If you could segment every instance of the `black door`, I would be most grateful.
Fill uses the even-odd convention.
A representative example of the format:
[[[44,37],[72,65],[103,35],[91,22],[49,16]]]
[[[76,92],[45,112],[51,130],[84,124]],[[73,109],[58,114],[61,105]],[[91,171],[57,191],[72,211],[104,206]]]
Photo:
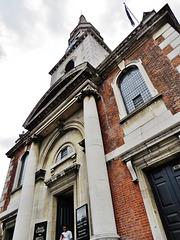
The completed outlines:
[[[159,211],[161,218],[168,240],[180,240],[180,160],[178,159],[155,169],[148,174],[150,182]]]
[[[14,228],[10,228],[12,229],[9,229],[9,240],[12,240],[13,238]]]
[[[68,226],[69,230],[71,230],[74,237],[74,216],[73,199],[73,192],[74,191],[70,190],[61,195],[57,197],[58,204],[57,205],[57,213],[56,230],[56,240],[58,240],[60,239],[60,235],[63,231],[63,227],[64,225]]]
[[[5,230],[5,240],[12,240],[13,239],[14,227],[10,228],[9,228]]]

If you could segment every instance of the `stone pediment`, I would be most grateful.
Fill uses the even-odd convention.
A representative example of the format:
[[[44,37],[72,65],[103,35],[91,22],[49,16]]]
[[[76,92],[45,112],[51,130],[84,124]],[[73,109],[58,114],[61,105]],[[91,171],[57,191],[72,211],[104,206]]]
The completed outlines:
[[[75,90],[76,89],[82,85],[87,79],[93,82],[95,82],[99,81],[99,80],[97,76],[96,71],[89,63],[83,63],[74,68],[63,76],[51,86],[49,90],[47,91],[34,108],[26,120],[23,125],[24,128],[30,131],[32,131],[40,123],[55,109],[72,94]]]

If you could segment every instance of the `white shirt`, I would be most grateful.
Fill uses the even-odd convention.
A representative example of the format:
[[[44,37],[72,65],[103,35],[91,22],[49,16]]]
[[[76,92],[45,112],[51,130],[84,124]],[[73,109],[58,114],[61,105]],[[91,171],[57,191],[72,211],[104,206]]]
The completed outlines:
[[[69,230],[65,231],[67,232],[62,232],[60,239],[61,240],[68,240],[72,239],[72,232]]]

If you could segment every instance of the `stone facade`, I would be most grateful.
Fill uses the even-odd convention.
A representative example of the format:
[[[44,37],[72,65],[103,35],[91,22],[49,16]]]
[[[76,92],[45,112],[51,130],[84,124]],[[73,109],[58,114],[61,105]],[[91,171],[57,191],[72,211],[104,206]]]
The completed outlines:
[[[25,240],[31,240],[35,236],[38,226],[45,226],[43,231],[46,235],[39,235],[42,239],[59,240],[62,224],[69,224],[75,239],[90,239],[115,240],[119,239],[128,240],[153,239],[157,240],[172,239],[179,239],[178,223],[178,206],[174,207],[168,215],[165,209],[171,202],[179,188],[172,192],[164,183],[169,181],[170,188],[174,189],[178,182],[180,165],[179,161],[180,151],[179,143],[180,133],[179,75],[180,63],[179,53],[180,39],[180,27],[169,6],[165,5],[159,12],[147,13],[137,28],[112,52],[105,44],[99,32],[82,15],[78,24],[70,35],[69,47],[65,54],[50,72],[51,76],[51,87],[40,100],[23,125],[28,132],[20,136],[15,145],[8,151],[7,155],[11,160],[0,204],[1,209],[0,218],[2,224],[3,234],[2,239]],[[126,73],[133,73],[138,70],[139,78],[133,79],[133,82],[143,81],[145,88],[149,93],[151,97],[142,101],[142,96],[138,95],[132,99],[135,109],[128,112],[121,85]],[[167,172],[166,181],[161,180]],[[131,87],[132,82],[126,85]]]

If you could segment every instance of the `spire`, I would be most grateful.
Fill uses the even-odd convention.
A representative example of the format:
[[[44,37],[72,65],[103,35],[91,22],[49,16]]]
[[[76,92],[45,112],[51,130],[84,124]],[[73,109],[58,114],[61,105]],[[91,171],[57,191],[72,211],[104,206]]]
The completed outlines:
[[[96,28],[89,22],[88,23],[84,15],[81,12],[81,16],[80,14],[78,25],[75,28],[70,34],[70,39],[68,41],[69,45],[70,45],[76,41],[87,29],[92,29],[97,36],[101,39],[103,38],[100,35],[100,34]]]
[[[87,21],[84,15],[82,13],[79,19],[79,23],[77,24],[86,23],[87,23]]]

